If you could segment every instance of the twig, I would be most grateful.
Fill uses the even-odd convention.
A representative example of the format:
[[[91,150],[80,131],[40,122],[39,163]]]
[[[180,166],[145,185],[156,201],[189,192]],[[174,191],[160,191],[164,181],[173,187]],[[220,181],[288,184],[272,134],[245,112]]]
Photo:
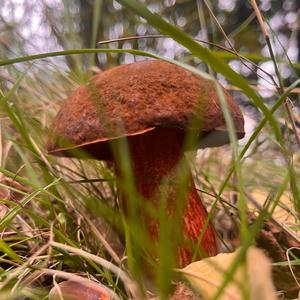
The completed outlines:
[[[300,250],[300,248],[298,247],[292,247],[288,249],[287,248],[286,255],[287,259],[290,271],[291,271],[293,277],[299,288],[300,288],[300,285],[298,279],[297,281],[297,277],[294,273],[290,259],[289,253],[291,252],[289,251],[295,250],[293,249]]]
[[[97,238],[102,244],[106,250],[117,264],[120,265],[121,265],[121,260],[117,254],[114,250],[106,240],[104,236],[102,234],[96,227],[88,217],[84,215],[85,220],[89,225],[91,229],[95,234]]]
[[[219,29],[229,45],[232,50],[232,51],[239,59],[244,66],[251,71],[253,70],[244,62],[244,61],[238,52],[237,52],[232,43],[223,29],[217,18],[214,14],[207,1],[205,0],[203,0],[211,16],[217,25]],[[277,86],[276,85],[276,82],[271,74],[268,74],[272,81],[273,85]],[[259,74],[258,77],[260,77]]]
[[[65,251],[70,252],[79,256],[92,260],[106,269],[110,270],[110,271],[116,275],[122,280],[126,287],[130,292],[133,296],[139,294],[138,290],[139,290],[137,286],[134,281],[130,279],[128,275],[122,270],[121,269],[110,262],[100,257],[87,252],[80,249],[59,243],[53,241],[49,244],[53,247],[55,247]]]
[[[204,34],[205,39],[209,42],[209,38],[207,30],[207,26],[206,25],[204,13],[202,1],[201,0],[197,0],[197,7],[199,18],[201,28]],[[211,66],[207,66],[208,68],[209,74],[211,75],[215,74],[214,73],[212,69]],[[208,45],[210,45],[209,43]]]
[[[269,88],[264,86],[258,85],[250,85],[251,88],[257,90],[263,90],[275,92],[278,92],[278,89],[276,88]],[[224,87],[228,90],[237,90],[237,91],[241,90],[240,88],[233,85],[225,85]],[[300,88],[295,88],[289,92],[292,94],[300,94]],[[287,87],[283,87],[283,90],[285,91],[289,88]]]
[[[279,87],[277,86],[278,91],[282,94],[283,92],[284,94],[284,88],[276,61],[275,57],[271,43],[269,34],[266,28],[263,18],[255,0],[251,0],[251,3],[255,12],[261,28],[263,34],[267,44],[271,59],[272,59],[277,77],[279,82]],[[287,97],[285,101],[285,107],[290,121],[299,147],[300,147],[300,138],[298,134],[297,129],[292,111],[292,110],[288,97]]]
[[[196,41],[200,43],[206,44],[225,51],[235,55],[241,59],[251,64],[259,70],[268,76],[271,80],[272,81],[270,81],[258,74],[257,76],[272,85],[276,86],[276,83],[272,75],[266,71],[258,65],[242,55],[238,54],[232,50],[224,46],[211,42],[199,39],[193,39]],[[101,41],[96,44],[101,45],[102,45],[115,42],[121,42],[125,41],[141,39],[160,38],[171,38],[167,35],[163,35],[157,34],[155,35],[150,35],[132,36]]]

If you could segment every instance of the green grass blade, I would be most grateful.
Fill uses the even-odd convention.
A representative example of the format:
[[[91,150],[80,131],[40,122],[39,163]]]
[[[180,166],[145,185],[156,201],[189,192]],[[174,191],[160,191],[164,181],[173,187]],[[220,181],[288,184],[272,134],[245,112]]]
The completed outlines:
[[[0,239],[0,250],[4,253],[14,261],[21,264],[22,263],[23,263],[22,259],[19,256],[12,248],[7,245],[3,239]]]
[[[0,221],[0,230],[3,230],[4,227],[9,225],[8,224],[18,213],[21,210],[39,194],[48,189],[52,186],[56,184],[60,180],[56,180],[47,186],[43,188],[41,188],[33,192],[23,199],[19,204],[19,205],[10,210]]]

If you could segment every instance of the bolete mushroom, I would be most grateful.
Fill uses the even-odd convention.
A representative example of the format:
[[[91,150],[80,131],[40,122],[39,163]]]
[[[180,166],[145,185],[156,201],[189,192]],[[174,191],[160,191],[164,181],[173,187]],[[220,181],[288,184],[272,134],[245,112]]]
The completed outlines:
[[[118,66],[95,76],[88,85],[82,86],[75,90],[64,103],[52,125],[51,132],[47,147],[50,154],[68,156],[76,156],[75,150],[84,150],[98,160],[114,161],[114,156],[110,147],[110,142],[126,137],[128,142],[136,188],[142,197],[152,203],[154,207],[159,208],[160,190],[163,178],[174,182],[168,186],[168,209],[166,215],[172,223],[172,212],[176,203],[174,203],[178,161],[184,161],[184,142],[186,133],[191,130],[197,134],[200,147],[219,146],[228,143],[229,139],[223,114],[215,88],[215,83],[199,76],[183,68],[167,62],[156,60],[152,60]],[[207,219],[207,212],[200,199],[191,177],[182,213],[182,233],[184,237],[178,251],[179,255],[177,265],[184,266],[191,262],[194,251],[204,224]],[[237,138],[242,138],[244,134],[244,121],[242,113],[229,94],[223,89],[236,131]],[[217,255],[218,249],[214,229],[209,221],[201,242],[202,248],[208,256]],[[157,237],[159,229],[157,220],[151,220],[145,211],[144,221],[154,241]],[[116,165],[116,175],[120,176],[118,165]],[[122,201],[126,203],[126,199],[121,195]]]
[[[52,288],[49,294],[49,300],[62,300],[60,299],[69,300],[109,300],[118,299],[110,295],[108,288],[107,289],[101,285],[91,281],[89,283],[86,278],[83,283],[67,280],[69,281],[64,281],[60,283]]]

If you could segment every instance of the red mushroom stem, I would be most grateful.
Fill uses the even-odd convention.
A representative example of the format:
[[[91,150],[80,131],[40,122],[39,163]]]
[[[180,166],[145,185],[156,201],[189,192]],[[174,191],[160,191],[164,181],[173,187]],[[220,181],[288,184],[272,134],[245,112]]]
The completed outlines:
[[[184,157],[182,143],[183,137],[178,130],[170,129],[157,129],[145,135],[140,135],[129,139],[129,146],[133,167],[133,171],[135,178],[136,189],[142,195],[144,199],[151,201],[154,207],[159,209],[163,182],[169,182],[168,191],[168,208],[166,212],[166,216],[171,223],[175,206],[178,177],[177,163],[184,161]],[[179,246],[177,265],[181,267],[191,263],[196,247],[204,225],[207,219],[207,212],[202,203],[194,184],[191,174],[189,174],[189,182],[184,203],[181,221],[183,236],[182,242]],[[218,253],[215,234],[211,223],[209,222],[201,240],[201,251],[199,251],[198,259],[207,256],[214,256]],[[159,228],[157,219],[153,220],[141,207],[141,213],[145,224],[152,239],[157,240]],[[126,200],[123,195],[122,201],[126,208]],[[121,174],[117,170],[116,174]]]

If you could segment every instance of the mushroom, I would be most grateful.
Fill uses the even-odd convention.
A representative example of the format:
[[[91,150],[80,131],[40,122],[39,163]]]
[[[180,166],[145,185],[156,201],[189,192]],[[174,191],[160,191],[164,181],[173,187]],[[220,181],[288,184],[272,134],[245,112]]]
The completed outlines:
[[[95,76],[88,85],[82,86],[75,90],[64,103],[52,125],[47,146],[49,154],[65,156],[78,156],[78,150],[83,150],[98,160],[114,161],[114,156],[110,146],[113,142],[126,137],[131,158],[136,189],[138,193],[158,210],[160,208],[159,199],[161,199],[162,181],[169,180],[168,193],[168,202],[166,216],[171,222],[174,211],[176,195],[176,181],[178,177],[177,166],[180,161],[184,161],[185,137],[188,131],[192,131],[197,137],[198,143],[194,148],[217,146],[223,145],[229,142],[229,138],[214,82],[203,78],[181,67],[159,60],[150,60],[116,67]],[[207,211],[203,205],[190,174],[189,179],[189,185],[182,213],[182,242],[179,247],[177,265],[182,267],[190,263],[201,233],[203,226],[207,219]],[[209,221],[202,238],[199,257],[217,255],[218,247],[213,227]],[[223,89],[229,110],[235,127],[237,138],[241,139],[244,135],[244,121],[242,113],[229,94]],[[152,218],[141,206],[143,221],[153,240],[157,239],[159,230],[158,221]],[[118,164],[115,160],[117,178],[123,177]],[[120,198],[126,210],[126,198],[123,193]]]
[[[49,300],[62,300],[60,299],[69,300],[107,300],[118,299],[109,294],[109,290],[105,287],[101,285],[91,281],[88,282],[86,278],[82,284],[78,282],[69,280],[68,281],[64,281],[53,287],[50,291],[49,296]]]

